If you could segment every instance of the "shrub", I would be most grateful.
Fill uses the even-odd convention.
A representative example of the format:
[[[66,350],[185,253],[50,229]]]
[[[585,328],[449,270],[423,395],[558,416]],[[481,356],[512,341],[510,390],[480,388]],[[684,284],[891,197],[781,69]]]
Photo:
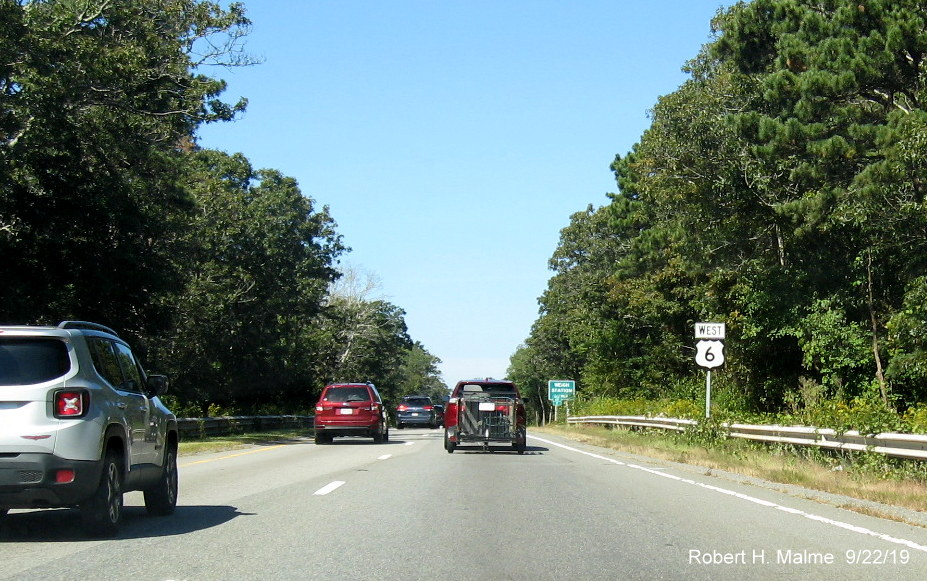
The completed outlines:
[[[927,434],[927,404],[922,402],[908,408],[901,417],[902,427],[902,431],[909,433],[922,434]]]

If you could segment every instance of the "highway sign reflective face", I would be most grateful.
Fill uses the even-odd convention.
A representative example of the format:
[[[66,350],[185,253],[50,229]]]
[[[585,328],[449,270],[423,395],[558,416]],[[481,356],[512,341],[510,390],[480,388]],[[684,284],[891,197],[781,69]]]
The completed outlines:
[[[724,354],[724,342],[716,340],[701,340],[696,343],[696,353],[695,360],[698,365],[710,369],[718,367],[724,364],[725,359]]]
[[[563,401],[575,398],[575,381],[571,380],[550,380],[548,383],[548,396],[553,405],[557,406],[561,405]]]

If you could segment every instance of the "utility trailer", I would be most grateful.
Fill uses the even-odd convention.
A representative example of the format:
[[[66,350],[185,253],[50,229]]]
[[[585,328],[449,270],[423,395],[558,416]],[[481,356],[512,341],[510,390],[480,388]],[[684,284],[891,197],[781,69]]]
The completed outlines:
[[[494,380],[471,380],[459,382],[456,386],[449,401],[445,414],[445,449],[451,454],[458,445],[480,445],[484,451],[489,451],[493,445],[509,445],[520,454],[524,453],[526,446],[525,408],[515,384],[511,382]]]

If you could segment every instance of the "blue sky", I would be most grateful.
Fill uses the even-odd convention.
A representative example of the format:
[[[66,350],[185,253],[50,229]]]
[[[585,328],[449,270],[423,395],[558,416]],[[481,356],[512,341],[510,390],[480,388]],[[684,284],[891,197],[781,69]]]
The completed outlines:
[[[626,155],[649,125],[647,110],[687,79],[681,69],[710,38],[710,20],[724,3],[715,0],[572,0],[252,0],[244,2],[253,24],[245,49],[262,63],[251,67],[203,71],[228,82],[225,101],[249,98],[248,110],[237,122],[205,127],[199,133],[200,146],[245,154],[256,168],[273,168],[297,179],[303,194],[328,207],[350,252],[341,263],[380,282],[372,298],[383,298],[405,310],[410,336],[443,361],[441,368],[446,383],[473,377],[504,377],[510,357],[529,334],[551,273],[546,266],[572,213],[608,203],[607,193],[618,191],[609,167],[616,154]]]

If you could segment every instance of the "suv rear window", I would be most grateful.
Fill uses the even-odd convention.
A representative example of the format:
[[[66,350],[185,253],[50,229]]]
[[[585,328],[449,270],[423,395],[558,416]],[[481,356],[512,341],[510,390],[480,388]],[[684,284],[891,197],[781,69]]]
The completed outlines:
[[[424,397],[408,397],[403,399],[403,403],[410,406],[423,407],[432,405],[430,398]]]
[[[41,338],[0,338],[0,385],[30,385],[48,381],[64,376],[70,369],[70,360],[65,343],[59,339]]]
[[[513,394],[516,390],[514,385],[510,383],[486,383],[482,384],[476,383],[464,383],[461,388],[461,393],[479,393],[481,392],[489,394]]]
[[[333,387],[328,390],[323,399],[323,401],[343,403],[341,402],[362,401],[369,401],[370,397],[367,388],[363,387]]]

